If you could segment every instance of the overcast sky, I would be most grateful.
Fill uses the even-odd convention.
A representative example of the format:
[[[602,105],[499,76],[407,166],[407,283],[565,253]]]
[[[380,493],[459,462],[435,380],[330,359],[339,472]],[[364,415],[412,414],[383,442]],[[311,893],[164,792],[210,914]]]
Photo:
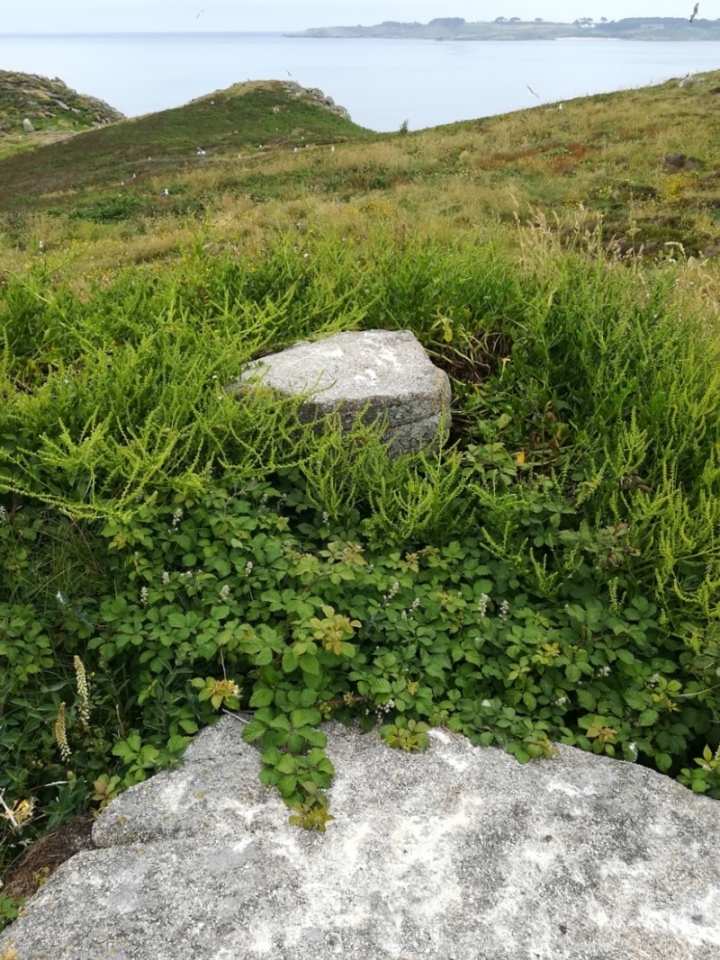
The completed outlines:
[[[695,0],[435,0],[337,0],[333,2],[292,0],[24,0],[20,3],[1,0],[3,6],[1,24],[3,33],[139,31],[274,31],[297,30],[312,26],[379,23],[384,20],[426,21],[439,16],[460,16],[470,21],[492,20],[499,16],[543,19],[570,22],[580,16],[605,17],[611,20],[632,16],[690,16]],[[700,16],[709,19],[720,19],[720,0],[700,0]]]

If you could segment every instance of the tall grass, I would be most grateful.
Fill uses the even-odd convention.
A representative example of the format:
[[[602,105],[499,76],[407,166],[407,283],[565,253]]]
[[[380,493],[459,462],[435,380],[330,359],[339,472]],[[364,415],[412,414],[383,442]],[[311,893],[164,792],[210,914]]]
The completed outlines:
[[[697,604],[705,617],[715,612],[718,464],[719,348],[717,329],[686,306],[676,290],[677,271],[669,268],[651,273],[560,250],[546,231],[520,259],[472,232],[449,245],[409,236],[393,222],[364,220],[360,232],[338,228],[280,235],[260,254],[241,257],[197,242],[174,268],[156,276],[128,272],[81,295],[40,269],[10,278],[2,293],[2,483],[10,494],[52,504],[71,515],[89,517],[129,511],[145,497],[200,484],[230,466],[249,475],[267,474],[294,459],[287,444],[292,411],[225,391],[246,361],[296,341],[356,328],[410,328],[455,379],[455,434],[461,446],[499,441],[523,461],[523,482],[551,474],[572,490],[583,517],[594,525],[628,524],[638,556],[630,575],[633,582]]]

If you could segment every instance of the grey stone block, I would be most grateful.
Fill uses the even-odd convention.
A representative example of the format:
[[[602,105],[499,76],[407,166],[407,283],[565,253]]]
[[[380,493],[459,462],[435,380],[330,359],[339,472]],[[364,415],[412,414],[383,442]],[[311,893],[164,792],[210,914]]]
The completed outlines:
[[[410,331],[371,330],[343,332],[315,342],[300,342],[286,350],[262,358],[247,365],[240,378],[230,389],[243,392],[259,382],[287,396],[309,394],[300,411],[305,420],[314,421],[337,411],[345,429],[349,428],[361,413],[366,422],[373,422],[379,418],[387,418],[387,438],[391,455],[423,450],[437,444],[442,431],[449,430],[450,418],[451,388],[447,374],[432,363],[425,350]]]
[[[30,960],[246,960],[556,960],[716,960],[720,954],[720,805],[646,768],[561,746],[559,757],[521,765],[500,749],[474,747],[464,738],[439,728],[430,732],[430,750],[411,755],[391,750],[374,735],[333,723],[324,727],[337,776],[329,792],[333,816],[324,836],[291,826],[279,796],[259,784],[260,752],[241,740],[241,722],[228,716],[195,738],[180,769],[160,774],[124,793],[100,815],[93,832],[100,849],[80,853],[64,864],[26,905],[22,916],[0,935],[0,955]]]

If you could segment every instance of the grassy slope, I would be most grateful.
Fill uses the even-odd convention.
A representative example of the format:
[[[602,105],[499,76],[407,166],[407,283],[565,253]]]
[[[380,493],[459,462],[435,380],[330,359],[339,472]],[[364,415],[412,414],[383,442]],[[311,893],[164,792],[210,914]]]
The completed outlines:
[[[372,134],[306,100],[294,100],[288,83],[250,84],[214,94],[182,107],[82,134],[70,141],[0,161],[0,219],[11,239],[30,210],[39,215],[31,231],[48,246],[64,247],[69,240],[93,240],[92,256],[131,263],[172,253],[178,246],[178,214],[201,214],[217,240],[228,236],[226,226],[242,216],[246,228],[257,234],[273,224],[342,217],[352,208],[372,203],[415,226],[420,221],[450,234],[487,221],[545,216],[559,232],[574,233],[579,219],[592,228],[601,216],[604,240],[622,254],[631,251],[657,256],[676,250],[667,244],[681,244],[686,255],[713,255],[720,244],[720,143],[716,105],[720,99],[720,73],[709,73],[681,84],[677,80],[658,86],[534,107],[514,114],[460,123],[401,136]],[[685,154],[690,160],[684,168],[671,168],[664,162],[667,154]],[[18,266],[25,253],[6,249],[8,266]],[[336,153],[321,146],[338,142]],[[86,224],[103,224],[101,234]],[[52,220],[41,218],[50,209]]]
[[[104,102],[71,89],[60,80],[14,71],[0,70],[0,157],[21,153],[61,139],[66,139],[78,132],[123,119],[123,115]],[[30,119],[35,131],[27,134],[23,129],[23,119]]]
[[[72,193],[88,188],[117,187],[123,179],[186,175],[199,165],[198,147],[202,147],[211,158],[237,156],[238,152],[258,149],[259,144],[273,148],[365,136],[365,131],[320,105],[310,96],[297,97],[295,85],[279,82],[242,84],[193,101],[185,106],[145,116],[88,132],[80,137],[0,162],[0,204],[7,209],[35,204],[49,194]]]

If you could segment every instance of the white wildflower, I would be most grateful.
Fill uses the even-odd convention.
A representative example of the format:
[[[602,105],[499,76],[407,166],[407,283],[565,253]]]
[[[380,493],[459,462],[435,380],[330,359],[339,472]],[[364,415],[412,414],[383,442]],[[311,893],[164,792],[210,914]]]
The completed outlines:
[[[478,603],[478,613],[481,618],[485,617],[490,597],[484,592],[480,597]]]
[[[251,574],[253,569],[253,565],[252,561],[249,560],[246,564],[244,570],[246,578],[247,576],[248,578]]]
[[[163,585],[167,586],[168,585],[170,580],[170,576],[168,572],[167,571],[163,571],[162,576],[162,581]]]
[[[182,508],[178,507],[175,511],[173,515],[172,526],[173,529],[176,529],[180,522],[182,518],[183,514]]]
[[[398,592],[400,588],[400,585],[398,581],[395,581],[389,589],[387,593],[383,597],[383,606],[387,606],[391,602]]]
[[[220,598],[223,602],[227,601],[230,594],[230,588],[228,584],[224,584],[219,593]]]
[[[140,591],[140,600],[141,604],[145,605],[148,600],[148,591],[147,586],[143,586]]]
[[[383,715],[388,713],[392,711],[395,707],[395,701],[392,699],[390,699],[383,704],[378,705],[377,712],[378,719],[382,719]]]

